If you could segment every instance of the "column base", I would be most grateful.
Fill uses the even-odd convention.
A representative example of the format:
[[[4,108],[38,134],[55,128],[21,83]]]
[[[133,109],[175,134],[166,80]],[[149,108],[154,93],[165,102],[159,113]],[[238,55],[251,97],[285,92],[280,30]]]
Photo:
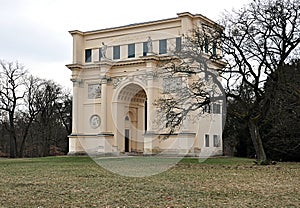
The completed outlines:
[[[114,154],[116,154],[116,148],[113,147],[113,137],[114,135],[108,132],[107,132],[99,134],[91,135],[83,134],[77,135],[73,135],[75,134],[69,136],[69,151],[68,155],[88,155],[92,156],[97,155],[104,155],[109,153]]]
[[[69,151],[67,154],[67,156],[84,156],[89,155],[84,151]]]

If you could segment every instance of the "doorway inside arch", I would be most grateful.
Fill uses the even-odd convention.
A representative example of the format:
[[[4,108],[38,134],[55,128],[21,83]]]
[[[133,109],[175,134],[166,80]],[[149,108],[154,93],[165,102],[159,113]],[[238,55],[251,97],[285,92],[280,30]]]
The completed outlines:
[[[130,135],[129,137],[130,133],[130,129],[125,129],[125,145],[124,143],[125,147],[125,152],[129,152],[130,150],[130,139],[129,141]]]
[[[118,114],[125,115],[118,120],[118,130],[123,134],[118,136],[118,146],[121,152],[134,153],[142,153],[144,149],[144,134],[147,127],[147,98],[145,90],[140,86],[136,84],[129,84],[124,87],[120,92],[118,96]]]

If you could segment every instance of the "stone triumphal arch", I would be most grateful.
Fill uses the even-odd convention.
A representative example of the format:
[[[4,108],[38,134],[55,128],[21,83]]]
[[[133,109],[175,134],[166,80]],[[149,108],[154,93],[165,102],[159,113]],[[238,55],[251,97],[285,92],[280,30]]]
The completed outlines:
[[[194,27],[199,25],[216,26],[214,22],[200,14],[194,15],[187,12],[178,14],[178,17],[173,18],[118,27],[85,32],[75,30],[70,32],[73,38],[73,62],[66,66],[72,71],[73,93],[73,104],[72,133],[69,137],[69,154],[107,154],[111,155],[130,154],[139,155],[164,153],[169,154],[188,154],[197,155],[201,154],[216,155],[222,154],[222,109],[219,102],[209,105],[204,117],[194,121],[187,121],[183,130],[172,135],[167,139],[163,139],[164,132],[157,128],[155,100],[164,93],[166,86],[180,85],[181,80],[173,78],[168,79],[162,78],[158,75],[162,63],[172,57],[172,51],[181,49],[182,37],[190,32]],[[213,63],[212,67],[217,71],[222,65]]]

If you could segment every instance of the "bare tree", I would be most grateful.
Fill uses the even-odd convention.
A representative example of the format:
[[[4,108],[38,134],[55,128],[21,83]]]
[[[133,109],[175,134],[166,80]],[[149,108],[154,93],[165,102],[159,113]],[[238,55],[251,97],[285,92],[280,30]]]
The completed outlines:
[[[49,155],[51,140],[55,139],[53,135],[57,132],[56,131],[55,126],[59,119],[59,115],[57,112],[57,104],[62,92],[62,88],[54,82],[46,79],[40,88],[41,96],[39,96],[39,101],[37,102],[39,106],[40,110],[38,117],[37,117],[41,139],[40,137],[42,148],[43,146],[42,155],[42,156],[46,156]]]
[[[71,99],[68,93],[63,93],[62,87],[50,80],[45,80],[32,77],[31,82],[28,82],[26,101],[26,111],[24,112],[23,121],[26,121],[23,126],[23,143],[25,140],[25,130],[30,130],[26,133],[32,137],[32,142],[36,148],[32,154],[36,156],[46,156],[53,154],[53,150],[57,150],[66,152],[67,142],[66,137],[68,134],[68,130],[72,128],[70,127],[71,113]]]
[[[24,98],[24,107],[21,111],[22,117],[23,126],[22,124],[22,131],[20,143],[20,147],[18,153],[18,157],[23,157],[26,141],[32,124],[42,109],[41,106],[42,106],[40,102],[42,101],[43,94],[42,87],[45,81],[36,77],[34,77],[31,75],[27,78],[26,78],[24,91],[26,92]]]
[[[71,92],[62,92],[56,104],[57,105],[57,109],[60,119],[68,134],[71,134],[72,132],[72,97],[70,93]]]
[[[222,35],[222,45],[227,66],[222,73],[227,80],[227,95],[243,103],[244,108],[236,109],[232,112],[235,116],[246,120],[248,124],[249,130],[256,153],[257,158],[260,163],[267,163],[267,157],[265,153],[259,130],[259,122],[263,120],[269,108],[270,98],[265,95],[264,88],[264,84],[268,78],[276,80],[274,71],[279,67],[290,61],[293,57],[299,54],[300,32],[300,2],[297,0],[256,0],[237,11],[226,14],[221,24],[225,26],[225,31]],[[249,92],[246,100],[241,96],[242,90],[247,88]]]
[[[21,102],[25,95],[24,91],[22,89],[24,86],[24,77],[26,76],[27,72],[22,65],[17,62],[10,62],[0,61],[0,101],[0,110],[6,111],[8,118],[9,122],[7,128],[9,132],[10,136],[10,157],[15,157],[18,149],[17,143],[17,139],[15,125],[15,114]]]
[[[69,91],[66,92],[62,92],[56,104],[57,114],[59,115],[59,119],[60,121],[63,125],[67,133],[64,141],[65,145],[65,149],[63,150],[66,152],[68,152],[68,134],[69,136],[72,132],[72,97]]]
[[[18,63],[1,61],[0,66],[0,128],[5,130],[1,130],[1,138],[0,142],[3,150],[3,156],[9,153],[10,157],[37,156],[46,156],[50,154],[50,149],[62,149],[56,152],[61,154],[62,151],[66,152],[67,142],[66,137],[71,128],[71,99],[69,93],[63,93],[63,88],[52,81],[45,80],[29,75],[22,65]],[[9,145],[9,151],[7,147]]]
[[[209,26],[204,24],[199,27],[197,27],[188,35],[182,37],[183,41],[181,50],[174,51],[173,55],[167,63],[162,63],[161,71],[157,74],[163,79],[163,96],[157,99],[155,104],[158,108],[158,123],[161,129],[167,130],[168,134],[171,134],[178,130],[183,124],[185,119],[191,116],[196,119],[203,114],[206,108],[210,106],[211,103],[220,102],[222,103],[224,113],[226,112],[225,105],[225,97],[218,70],[224,66],[224,62],[217,59],[220,54],[217,50],[220,46],[220,37],[219,35],[223,29],[220,25],[211,25]]]

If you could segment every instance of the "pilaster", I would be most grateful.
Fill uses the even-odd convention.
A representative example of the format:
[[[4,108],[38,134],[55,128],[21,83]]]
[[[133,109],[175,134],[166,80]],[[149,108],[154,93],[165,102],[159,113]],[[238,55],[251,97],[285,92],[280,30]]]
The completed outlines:
[[[101,81],[101,110],[100,114],[101,120],[101,124],[100,128],[102,134],[103,133],[107,132],[107,80],[106,78],[102,78]]]
[[[100,133],[104,135],[107,133],[107,113],[108,109],[107,104],[108,100],[107,91],[107,86],[109,79],[110,81],[109,72],[110,70],[113,65],[113,63],[112,61],[108,59],[104,59],[99,63],[100,71],[101,92],[101,107],[100,114],[101,120]]]
[[[73,89],[72,112],[72,134],[76,134],[78,133],[79,125],[78,127],[79,115],[79,88],[82,87],[82,80],[78,78],[76,79],[71,79],[71,80],[73,83]]]

